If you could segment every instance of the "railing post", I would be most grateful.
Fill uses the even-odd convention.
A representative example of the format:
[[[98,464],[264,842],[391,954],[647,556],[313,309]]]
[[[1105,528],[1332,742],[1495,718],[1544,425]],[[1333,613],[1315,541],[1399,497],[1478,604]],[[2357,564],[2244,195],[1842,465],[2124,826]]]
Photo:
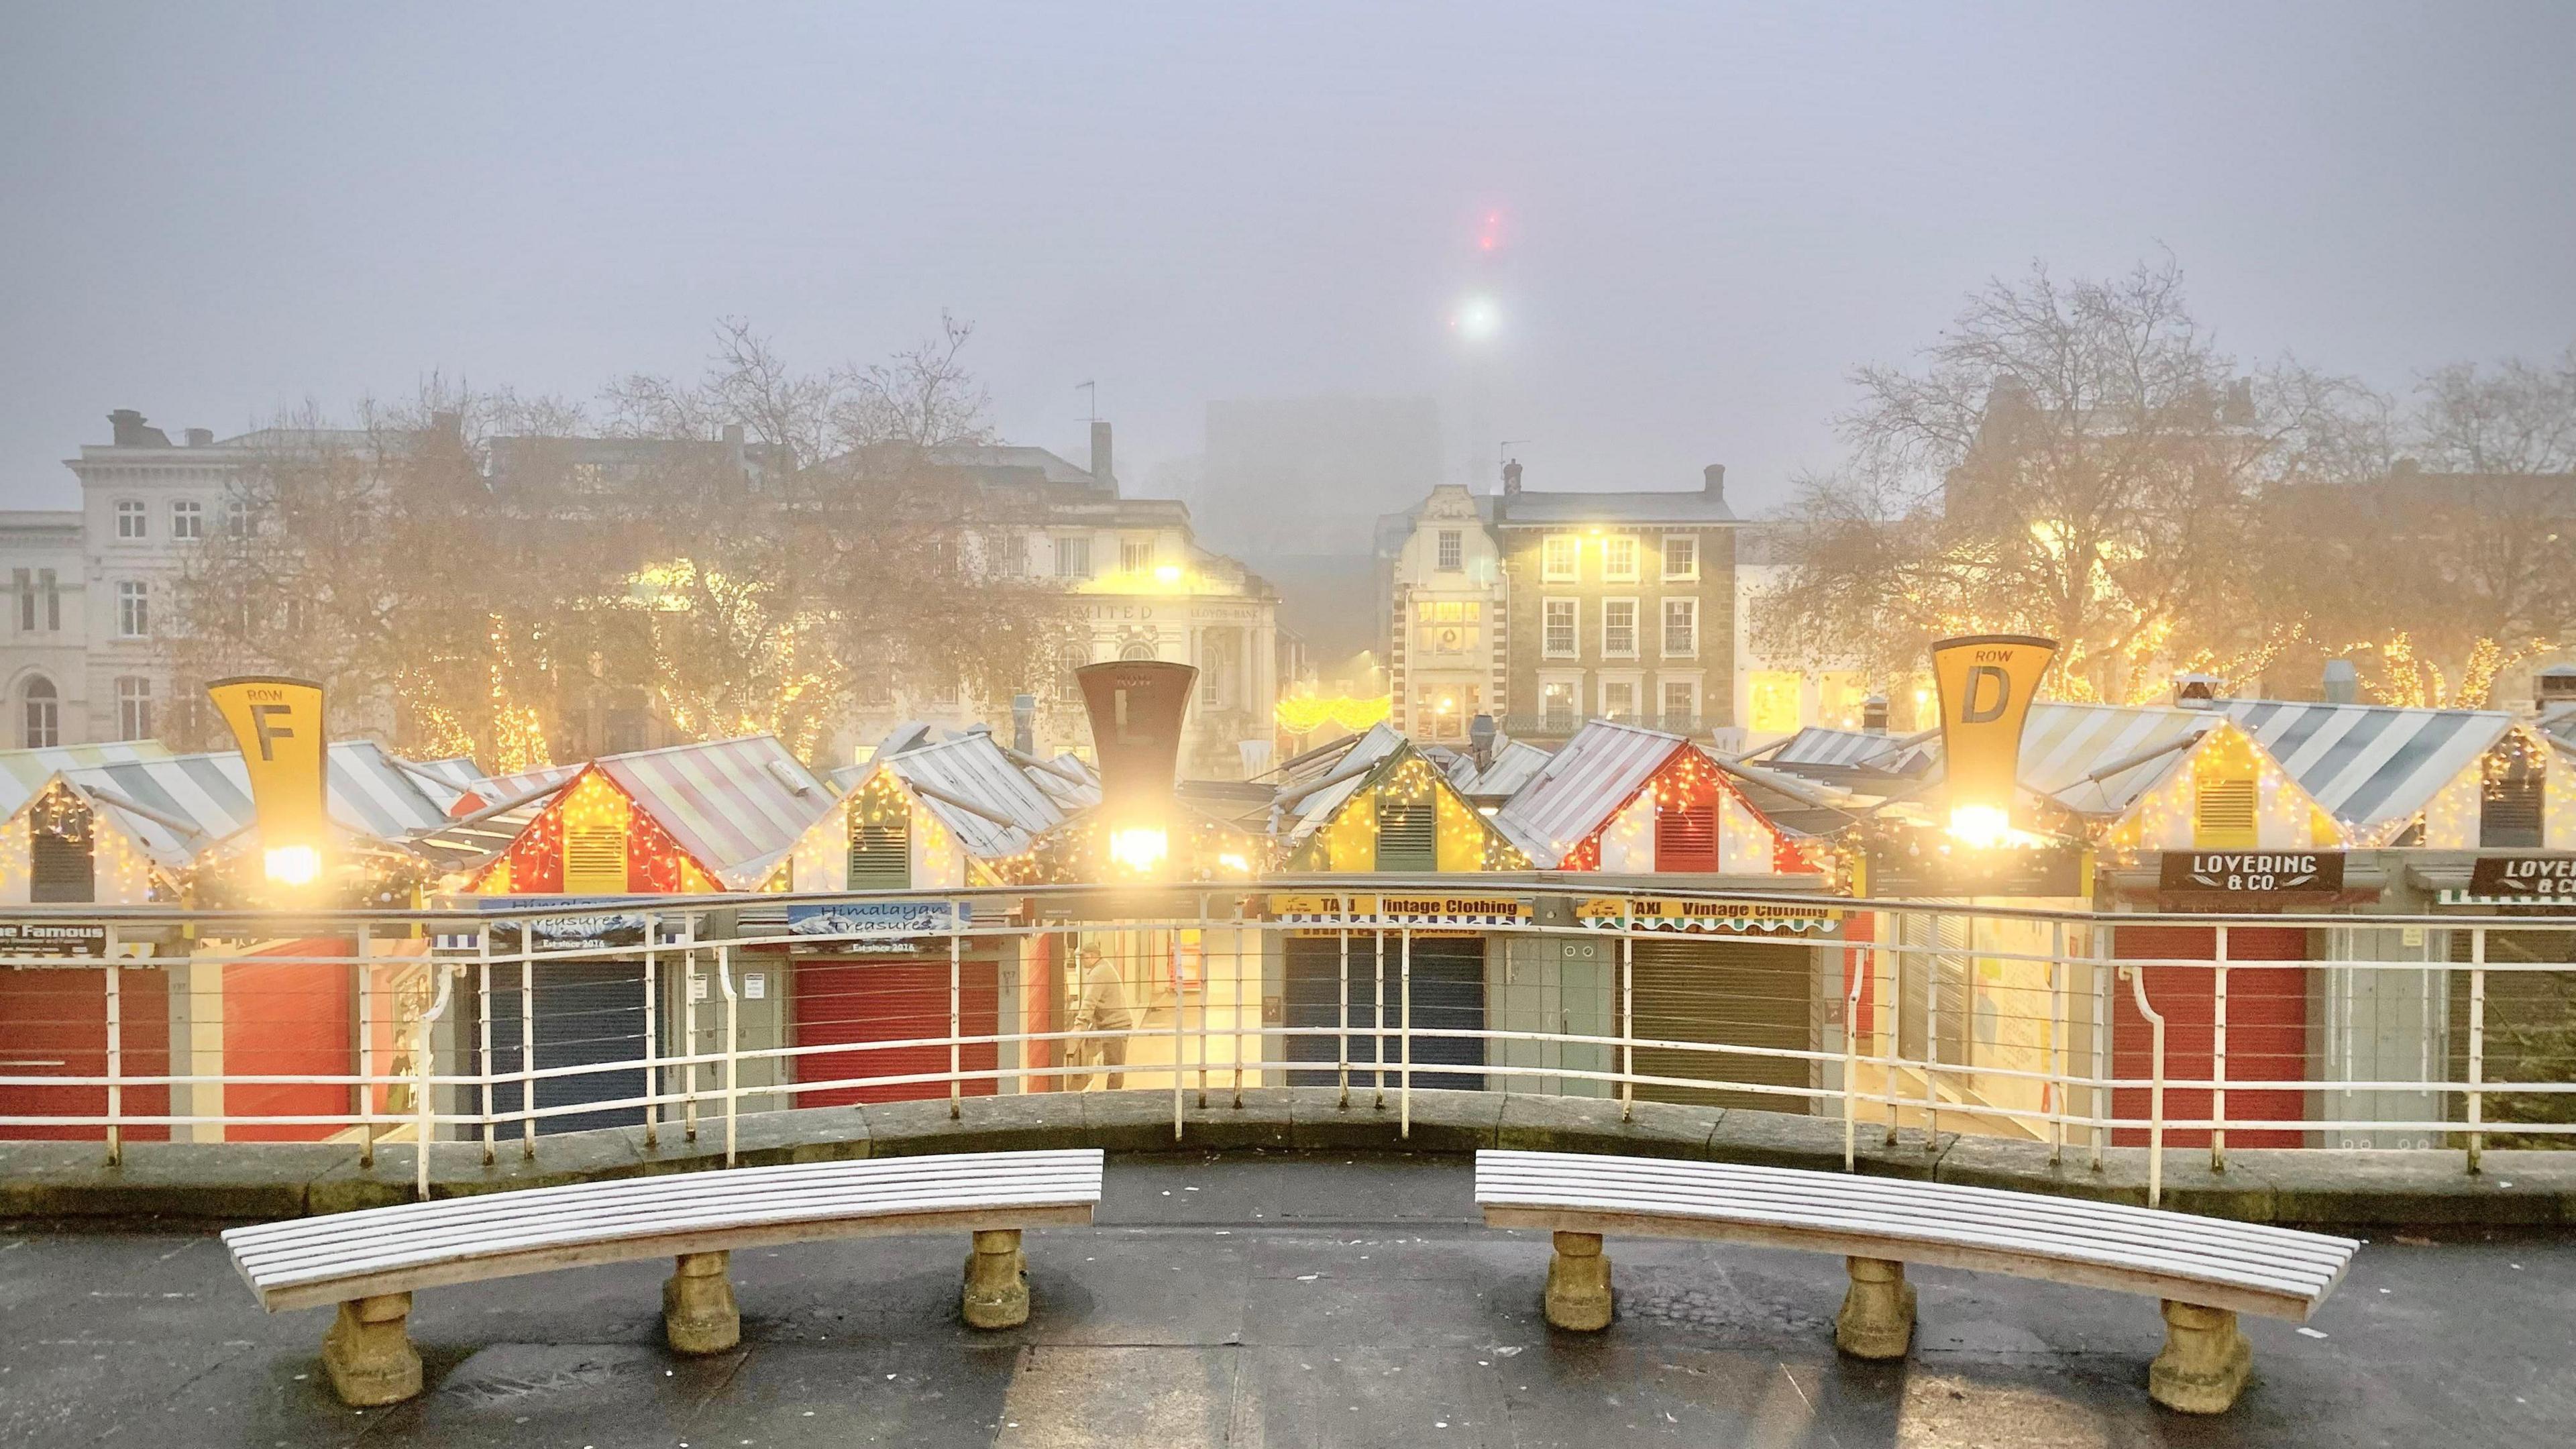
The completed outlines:
[[[107,1096],[106,1152],[108,1166],[119,1166],[122,1160],[122,1026],[121,971],[115,951],[115,925],[107,926],[107,953],[104,971]]]
[[[1243,948],[1246,930],[1241,921],[1242,913],[1239,909],[1232,931],[1232,944],[1233,1050],[1232,1106],[1238,1110],[1242,1109],[1244,1037],[1243,1027],[1244,1003]],[[1257,1034],[1262,1026],[1257,999],[1254,1011],[1254,1026]],[[1255,1042],[1266,1042],[1266,1037],[1254,1035]],[[1203,930],[1203,962],[1205,936]]]
[[[1926,993],[1924,1074],[1925,1088],[1924,1109],[1926,1116],[1925,1151],[1933,1151],[1938,1137],[1937,1073],[1940,1063],[1940,1044],[1938,998],[1942,972],[1942,935],[1939,914],[1931,917],[1932,952]]]
[[[1346,1110],[1349,1104],[1349,991],[1350,987],[1349,962],[1351,900],[1347,892],[1342,899],[1342,924],[1339,934],[1339,946],[1337,1000],[1336,1064],[1339,1093],[1337,1107]]]
[[[2124,966],[2119,969],[2132,985],[2136,1007],[2151,1029],[2151,1081],[2148,1207],[2160,1207],[2161,1187],[2161,1166],[2165,1121],[2164,1106],[2166,1075],[2166,1020],[2149,1005],[2142,967]]]
[[[959,932],[961,904],[951,900],[948,925],[950,934],[948,1012],[949,1032],[949,1095],[952,1121],[962,1117],[962,936]],[[720,960],[728,958],[729,946],[720,948]]]
[[[437,981],[433,1002],[417,1021],[414,1054],[416,1193],[421,1202],[430,1198],[430,1159],[434,1134],[433,1111],[434,1073],[434,1025],[446,1010],[451,998],[454,972],[448,965],[433,958],[431,968]],[[482,928],[488,950],[488,924]]]
[[[683,1125],[685,1142],[694,1142],[698,1134],[697,1092],[699,1073],[699,1041],[697,1024],[698,964],[695,948],[697,918],[692,915],[683,918],[683,982],[682,999],[683,1035]]]
[[[2215,927],[2213,1000],[2212,1087],[2212,1124],[2210,1142],[2210,1167],[2213,1174],[2225,1171],[2225,1142],[2228,1021],[2229,927],[2222,923]]]
[[[644,1107],[643,1140],[648,1150],[658,1144],[660,1069],[658,1059],[658,978],[656,948],[661,917],[648,912],[646,916],[645,951],[643,964],[644,1008]],[[782,973],[781,991],[788,987]]]
[[[1203,895],[1198,898],[1198,927],[1200,934],[1201,1005],[1197,1035],[1198,1060],[1196,1089],[1197,1105],[1203,1111],[1207,1106],[1207,1079],[1209,1012],[1211,985],[1208,967],[1207,897]],[[1181,970],[1181,957],[1176,932],[1173,959],[1176,1008],[1186,1005],[1186,992]]]
[[[730,945],[729,941],[717,947],[719,982],[723,996],[725,1072],[725,1161],[727,1167],[735,1166],[738,1156],[738,1121],[739,1109],[737,993],[730,972]],[[954,979],[954,965],[952,961],[952,983]]]
[[[1172,1013],[1171,1068],[1174,1141],[1182,1141],[1185,1128],[1186,1052],[1185,995],[1182,989],[1179,967],[1179,928],[1174,924],[1167,928],[1164,966],[1166,978],[1173,995]]]
[[[523,930],[520,945],[520,1013],[521,1099],[523,1158],[533,1159],[536,1154],[536,1124],[534,1116],[535,1053],[533,956],[536,932]]]
[[[1884,1147],[1895,1148],[1900,1137],[1900,1111],[1893,1066],[1901,1051],[1904,949],[1901,940],[1873,947],[1874,965],[1884,969],[1884,980],[1879,996],[1890,1026],[1881,1045],[1881,1086],[1886,1108]],[[1905,917],[1897,913],[1886,913],[1872,935],[1900,935]]]
[[[1404,928],[1400,943],[1401,951],[1400,1056],[1400,1139],[1409,1139],[1413,1055],[1410,956],[1411,931],[1409,925]]]
[[[2468,1129],[2465,1170],[2474,1175],[2482,1170],[2483,1140],[2483,1075],[2485,1036],[2485,1002],[2487,946],[2486,927],[2472,927],[2471,941],[2470,1010],[2468,1053]]]
[[[360,926],[356,941],[357,950],[355,991],[358,1043],[357,1047],[358,1073],[361,1080],[357,1092],[362,1167],[373,1167],[376,1135],[375,1108],[375,1057],[372,1032],[372,970],[369,962],[372,924]]]
[[[490,928],[487,924],[481,932],[478,960],[478,998],[479,1108],[482,1161],[487,1167],[496,1161],[492,1061],[492,1010]],[[531,921],[523,919],[518,923],[523,941],[534,934]],[[519,1005],[523,1015],[529,1014],[532,1005],[524,996]]]
[[[1844,1017],[1843,1112],[1843,1154],[1846,1173],[1854,1171],[1856,1166],[1858,1023],[1857,1019],[1864,969],[1862,961],[1846,946],[1843,956],[1849,977],[1845,989]]]
[[[2116,1012],[2112,967],[2104,960],[2102,928],[2097,921],[2086,927],[2094,1022],[2092,1034],[2092,1084],[2089,1094],[2092,1118],[2090,1170],[2097,1172],[2105,1170],[2110,1118],[2115,1098],[2110,1083],[2113,1058],[2112,1043]]]
[[[2049,1106],[2050,1146],[2049,1165],[2055,1167],[2061,1163],[2064,1143],[2067,1061],[2066,1038],[2067,1033],[2064,988],[2065,945],[2065,921],[2052,921],[2051,950],[2048,974],[2050,996],[2049,1055],[2051,1078],[2047,1086]]]
[[[1623,1122],[1633,1120],[1635,1061],[1634,1053],[1633,898],[1623,898],[1622,924],[1619,943],[1621,1070],[1620,1092]]]
[[[1386,1044],[1384,1018],[1386,1005],[1385,994],[1383,896],[1379,896],[1381,903],[1372,933],[1374,968],[1374,992],[1371,1022],[1372,1034],[1373,1110],[1383,1110],[1385,1103],[1384,1049]]]

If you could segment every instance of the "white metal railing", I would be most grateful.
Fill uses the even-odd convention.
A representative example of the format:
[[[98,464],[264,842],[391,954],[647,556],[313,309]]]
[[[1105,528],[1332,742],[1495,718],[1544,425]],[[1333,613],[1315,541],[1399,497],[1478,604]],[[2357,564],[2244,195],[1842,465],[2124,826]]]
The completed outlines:
[[[603,1115],[696,1139],[705,1113],[720,1112],[727,1161],[735,1159],[741,1113],[851,1097],[947,1099],[1085,1088],[1168,1091],[1176,1138],[1210,1092],[1292,1082],[1364,1087],[1406,1135],[1425,1076],[1497,1091],[1616,1099],[1707,1097],[1840,1118],[1847,1166],[1866,1121],[1893,1147],[1910,1127],[1928,1150],[1949,1130],[2045,1141],[2055,1162],[2074,1140],[2098,1169],[2115,1143],[2145,1145],[2150,1200],[2160,1200],[2167,1147],[2180,1135],[2223,1172],[2231,1136],[2307,1147],[2349,1133],[2412,1135],[2456,1146],[2472,1173],[2494,1134],[2557,1145],[2576,1133],[2576,917],[2166,916],[1681,889],[1610,877],[1450,876],[1406,879],[1317,878],[1222,889],[1057,888],[850,895],[638,898],[612,906],[308,915],[37,907],[10,912],[107,922],[106,956],[0,960],[9,973],[95,972],[100,1048],[87,1049],[89,976],[58,992],[26,975],[0,1003],[0,1136],[87,1135],[115,1162],[133,1136],[352,1140],[371,1163],[381,1142],[477,1141],[487,1164],[507,1131],[534,1157],[549,1126]],[[1837,913],[1831,934],[1676,934],[1626,917],[1578,927],[1572,903],[1621,893]],[[784,935],[783,907],[863,900],[946,902],[948,925],[907,934]],[[1437,893],[1516,899],[1531,909],[1518,923],[1370,922],[1354,896]],[[2405,933],[2422,943],[2410,959],[2267,960],[2232,950],[2246,931],[2289,928],[2332,953],[2364,931]],[[1083,991],[1076,942],[1114,954],[1137,1011],[1124,1030],[1071,1022]],[[645,923],[636,937],[547,947],[533,923],[607,917]],[[1272,891],[1336,900],[1321,924],[1268,919]],[[2349,1004],[2366,993],[2421,1007],[2361,1034]],[[1724,943],[1696,956],[1662,951],[1641,1019],[1639,944]],[[583,975],[616,962],[607,1005],[565,1005]],[[263,1046],[263,1030],[288,1020],[322,1036],[319,1046]],[[169,1022],[143,1031],[135,982],[150,974]],[[2196,933],[2192,954],[2150,955],[2137,948],[2177,926]],[[633,1014],[586,1043],[573,1035],[583,1011]],[[2354,1116],[2355,1098],[2385,1093],[2415,1107]],[[496,1003],[516,1012],[515,1042],[494,1040]],[[1329,975],[1288,942],[1330,942]],[[901,969],[910,985],[900,1002],[870,982]],[[858,984],[808,989],[827,962]],[[2492,989],[2507,982],[2501,1058]],[[1468,952],[1423,943],[1476,935]],[[40,1058],[27,1043],[73,1042]],[[430,1155],[413,1154],[424,1193]]]

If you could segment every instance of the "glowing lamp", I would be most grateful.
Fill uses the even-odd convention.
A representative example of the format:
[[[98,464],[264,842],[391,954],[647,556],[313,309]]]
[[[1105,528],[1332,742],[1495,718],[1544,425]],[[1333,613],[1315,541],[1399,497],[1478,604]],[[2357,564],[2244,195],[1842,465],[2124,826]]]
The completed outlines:
[[[1976,848],[1991,848],[2005,843],[2017,835],[2004,808],[1985,805],[1963,805],[1953,810],[1948,828],[1950,834],[1964,843]]]
[[[1248,859],[1242,854],[1230,852],[1219,854],[1218,861],[1220,866],[1228,870],[1241,874],[1249,874],[1251,869]]]
[[[1149,874],[1159,869],[1168,856],[1168,834],[1160,827],[1131,827],[1114,830],[1109,836],[1109,855],[1114,865],[1141,874]]]
[[[319,851],[311,845],[292,845],[264,850],[264,868],[267,879],[286,886],[299,887],[313,883],[320,871]]]
[[[1182,569],[1177,564],[1163,564],[1154,568],[1154,576],[1157,582],[1166,585],[1176,584],[1181,580]]]

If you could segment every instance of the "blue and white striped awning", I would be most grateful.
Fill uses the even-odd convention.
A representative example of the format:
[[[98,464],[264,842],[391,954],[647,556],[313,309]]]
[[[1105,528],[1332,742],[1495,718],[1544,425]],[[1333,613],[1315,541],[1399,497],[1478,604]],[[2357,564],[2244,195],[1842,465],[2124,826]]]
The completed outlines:
[[[185,867],[209,847],[244,833],[256,819],[243,760],[237,751],[116,761],[62,772],[94,800],[115,811],[126,832],[162,866]],[[344,741],[328,747],[327,807],[332,823],[348,835],[391,842],[447,821],[446,802],[432,795],[430,785],[374,741]]]
[[[2383,839],[2410,824],[2443,788],[2473,766],[2512,729],[2513,717],[2503,712],[2310,702],[2234,700],[2222,703],[2222,710],[2250,733],[2319,804],[2365,839]]]

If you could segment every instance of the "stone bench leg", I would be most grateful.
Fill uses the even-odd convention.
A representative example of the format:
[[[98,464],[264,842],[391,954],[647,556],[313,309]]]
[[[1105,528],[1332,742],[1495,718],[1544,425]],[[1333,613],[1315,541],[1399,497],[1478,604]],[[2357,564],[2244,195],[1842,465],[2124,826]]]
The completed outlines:
[[[662,1287],[667,1343],[676,1352],[695,1355],[720,1353],[735,1347],[741,1335],[738,1308],[729,1279],[729,1251],[677,1255],[675,1271]]]
[[[422,1386],[421,1362],[407,1335],[407,1318],[411,1308],[411,1293],[405,1292],[342,1302],[324,1341],[322,1359],[328,1380],[342,1401],[357,1408],[394,1404],[418,1395]]]
[[[966,1260],[962,1301],[963,1316],[968,1325],[981,1329],[1001,1329],[1021,1325],[1029,1317],[1030,1301],[1019,1229],[975,1231],[972,1250]]]
[[[1558,1231],[1553,1234],[1553,1252],[1547,1275],[1544,1304],[1546,1322],[1559,1329],[1588,1332],[1605,1329],[1613,1318],[1610,1267],[1600,1234]]]
[[[1916,1317],[1916,1292],[1906,1280],[1902,1262],[1857,1257],[1846,1258],[1850,1286],[1836,1321],[1836,1346],[1845,1354],[1868,1360],[1902,1359],[1908,1351]]]
[[[2226,1411],[2239,1397],[2250,1375],[2250,1346],[2239,1330],[2235,1312],[2164,1299],[2161,1311],[2167,1325],[2166,1345],[2149,1369],[2150,1398],[2166,1407],[2183,1413],[2214,1414]]]

